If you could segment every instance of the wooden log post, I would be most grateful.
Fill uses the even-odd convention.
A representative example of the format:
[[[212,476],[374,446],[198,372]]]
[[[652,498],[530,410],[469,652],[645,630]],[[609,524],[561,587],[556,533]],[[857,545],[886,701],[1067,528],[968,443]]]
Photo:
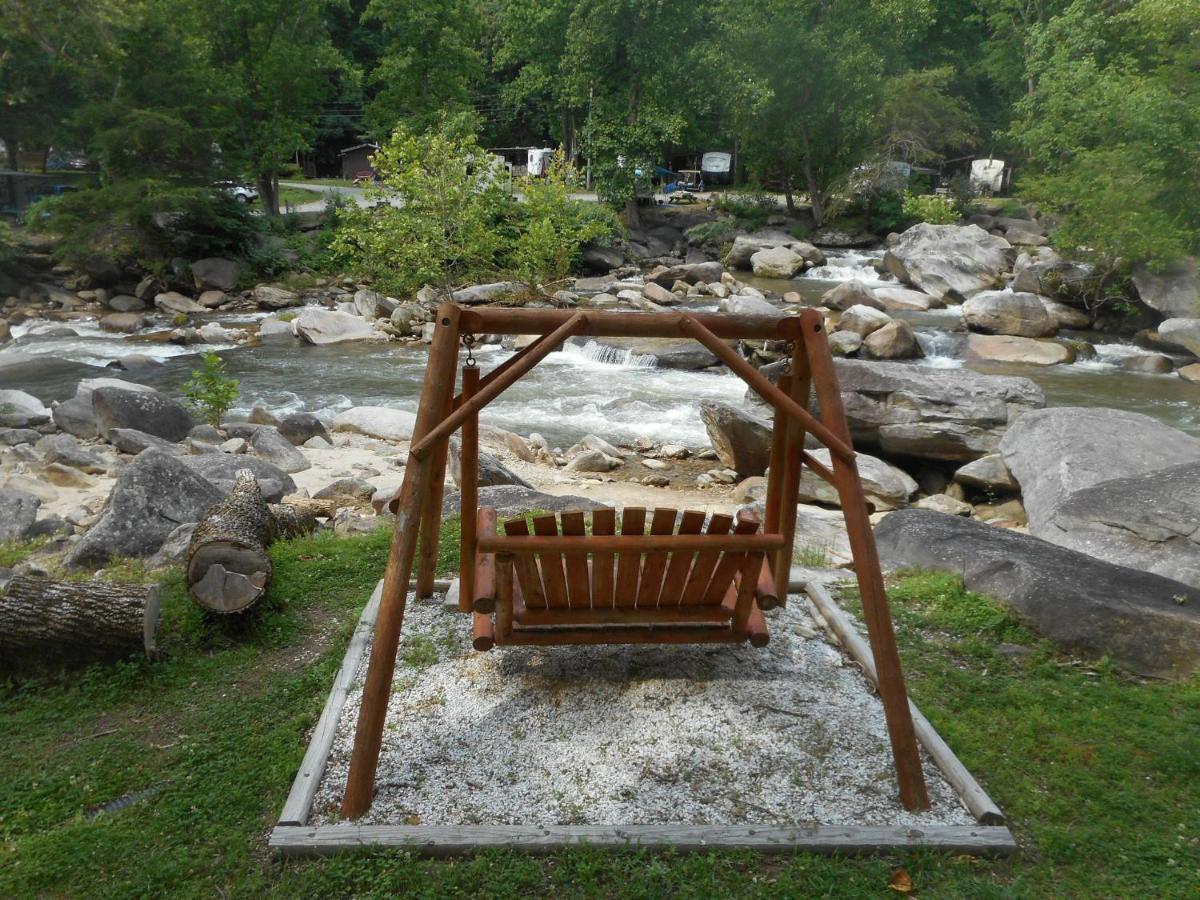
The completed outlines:
[[[432,468],[430,455],[411,454],[402,484],[391,504],[396,517],[368,669],[363,691],[346,789],[341,810],[344,818],[356,818],[366,812],[372,801],[377,766],[411,572],[415,557],[422,513],[429,500],[428,491]],[[446,394],[446,385],[453,385],[457,363],[459,307],[448,301],[439,306],[413,437],[414,445],[436,427]]]
[[[830,457],[846,525],[878,679],[878,687],[889,732],[902,802],[910,810],[927,809],[930,805],[908,700],[884,583],[861,480],[856,463],[842,459],[835,454]],[[806,318],[804,345],[824,423],[848,444],[851,439],[821,316],[815,312]]]
[[[472,611],[476,598],[476,539],[478,531],[477,513],[478,503],[478,417],[476,413],[467,418],[462,425],[462,443],[460,459],[460,514],[461,536],[459,609],[464,612]],[[469,401],[478,390],[480,379],[479,369],[475,366],[466,366],[462,372],[462,401]],[[493,511],[492,518],[492,533],[494,533],[495,515]]]
[[[794,552],[797,506],[804,454],[805,432],[803,423],[787,415],[783,471],[779,474],[778,529],[784,540],[784,548],[773,557],[772,573],[780,604],[786,603],[787,589]],[[804,341],[797,341],[790,357],[791,371],[786,388],[787,395],[801,407],[808,409],[811,387],[811,374],[804,347]]]
[[[267,548],[274,540],[311,532],[316,526],[315,519],[306,512],[287,505],[270,506],[265,502],[252,470],[242,469],[236,473],[234,486],[228,496],[208,510],[196,527],[185,555],[185,583],[191,599],[206,610],[222,614],[243,612],[255,604],[268,590],[273,570]]]
[[[157,653],[156,637],[160,614],[158,587],[109,583],[102,581],[59,581],[11,574],[0,578],[0,676],[22,676],[112,661],[139,654],[154,657]]]

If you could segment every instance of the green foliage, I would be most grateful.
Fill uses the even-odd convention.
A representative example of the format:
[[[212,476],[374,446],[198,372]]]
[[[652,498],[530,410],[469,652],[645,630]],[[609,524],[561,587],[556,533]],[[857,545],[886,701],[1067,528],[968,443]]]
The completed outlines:
[[[913,222],[941,225],[957,223],[961,218],[961,212],[952,198],[935,195],[920,195],[905,191],[902,210],[905,217]]]
[[[248,210],[225,193],[207,188],[181,187],[169,182],[140,179],[118,181],[42,199],[26,210],[25,219],[31,230],[58,236],[55,256],[62,261],[82,268],[90,262],[135,263],[151,268],[172,255],[195,259],[211,256],[241,257],[249,253],[260,227]]]
[[[191,377],[181,389],[191,409],[214,427],[218,427],[224,414],[236,402],[239,392],[239,382],[225,374],[224,362],[215,351],[201,354],[202,367],[192,371]]]
[[[0,219],[0,267],[11,260],[15,254],[11,227],[5,219]]]
[[[339,226],[331,244],[338,259],[346,265],[371,276],[382,290],[410,293],[426,283],[443,288],[495,272],[504,246],[495,225],[513,203],[502,187],[497,159],[482,149],[460,120],[443,119],[437,129],[420,135],[401,129],[373,156],[383,184],[371,192],[383,202],[371,208],[346,209],[339,216]]]
[[[780,214],[780,209],[774,196],[762,191],[725,192],[716,197],[714,204],[718,210],[734,218],[735,226],[752,232],[765,227],[770,216]]]
[[[1144,260],[1161,265],[1200,246],[1200,194],[1179,187],[1200,175],[1200,69],[1196,68],[1195,10],[1171,0],[1145,0],[1113,10],[1100,0],[1074,0],[1062,13],[1033,30],[1029,74],[1034,90],[1020,102],[1012,133],[1029,154],[1034,171],[1022,184],[1028,195],[1059,215],[1062,224],[1051,237],[1061,248],[1093,257],[1103,272]]]
[[[47,542],[45,538],[35,538],[28,540],[0,543],[0,567],[9,568],[25,560]]]
[[[577,175],[560,150],[555,153],[543,177],[522,179],[518,187],[523,200],[519,207],[518,235],[512,250],[513,270],[520,278],[533,282],[548,282],[560,280],[569,275],[583,247],[591,241],[610,239],[618,228],[615,218],[604,207],[572,200],[569,195],[571,188],[578,180]]]

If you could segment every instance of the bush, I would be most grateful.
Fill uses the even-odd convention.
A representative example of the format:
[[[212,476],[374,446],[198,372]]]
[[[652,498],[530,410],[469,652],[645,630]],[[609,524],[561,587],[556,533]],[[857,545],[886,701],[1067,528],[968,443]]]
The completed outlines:
[[[902,210],[906,218],[914,222],[941,225],[957,223],[961,217],[961,213],[953,199],[934,195],[917,195],[910,192],[905,192]]]
[[[780,208],[774,196],[760,191],[728,192],[720,195],[715,202],[717,209],[733,217],[741,228],[751,231],[759,230],[765,227],[770,216],[780,213]]]
[[[46,198],[32,205],[24,214],[31,230],[53,234],[61,238],[54,257],[79,269],[95,263],[120,264],[134,263],[155,270],[163,259],[175,256],[196,259],[211,256],[242,258],[250,251],[261,226],[245,207],[223,192],[204,187],[184,187],[161,181],[143,179],[118,182]]]
[[[222,417],[237,400],[239,392],[239,381],[226,375],[223,361],[218,354],[211,352],[202,354],[202,368],[193,370],[191,379],[183,385],[182,391],[190,408],[214,427],[219,427]]]

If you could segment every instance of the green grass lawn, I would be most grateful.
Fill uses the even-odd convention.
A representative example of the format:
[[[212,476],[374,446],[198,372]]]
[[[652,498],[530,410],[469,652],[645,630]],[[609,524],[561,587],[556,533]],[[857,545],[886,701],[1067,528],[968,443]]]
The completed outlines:
[[[303,188],[281,186],[279,190],[279,204],[282,212],[289,206],[295,207],[316,202],[324,202],[329,195],[325,192],[318,189],[310,190]]]
[[[0,897],[58,896],[307,897],[723,897],[894,896],[887,883],[897,867],[909,872],[920,897],[1186,897],[1200,892],[1200,683],[1144,683],[1058,654],[1016,624],[988,599],[965,592],[952,576],[915,574],[895,582],[892,594],[909,684],[926,714],[1010,817],[1024,851],[1016,859],[995,861],[926,853],[864,859],[726,853],[690,856],[581,849],[541,858],[494,852],[456,861],[425,861],[400,852],[364,853],[313,861],[277,862],[264,848],[359,612],[384,566],[389,536],[383,532],[363,538],[312,537],[274,546],[275,580],[268,602],[246,617],[206,618],[185,600],[177,575],[169,580],[162,640],[170,653],[165,660],[101,667],[52,682],[4,687],[0,699]],[[440,554],[443,571],[456,565],[452,544]],[[7,553],[9,564],[32,547]]]

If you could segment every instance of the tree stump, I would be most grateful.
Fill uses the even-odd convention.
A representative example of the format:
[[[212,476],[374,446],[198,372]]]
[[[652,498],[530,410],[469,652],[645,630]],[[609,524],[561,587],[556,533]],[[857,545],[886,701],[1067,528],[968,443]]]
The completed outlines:
[[[157,654],[156,636],[160,612],[158,588],[138,585],[121,585],[100,581],[66,582],[15,575],[0,580],[0,672],[14,675],[81,666],[120,659],[139,653],[152,657]]]
[[[266,549],[274,540],[310,533],[317,525],[311,513],[285,505],[267,505],[251,470],[236,472],[234,487],[226,498],[209,510],[197,525],[185,557],[185,580],[190,597],[203,608],[222,614],[241,612],[250,608],[266,593],[274,570]]]

